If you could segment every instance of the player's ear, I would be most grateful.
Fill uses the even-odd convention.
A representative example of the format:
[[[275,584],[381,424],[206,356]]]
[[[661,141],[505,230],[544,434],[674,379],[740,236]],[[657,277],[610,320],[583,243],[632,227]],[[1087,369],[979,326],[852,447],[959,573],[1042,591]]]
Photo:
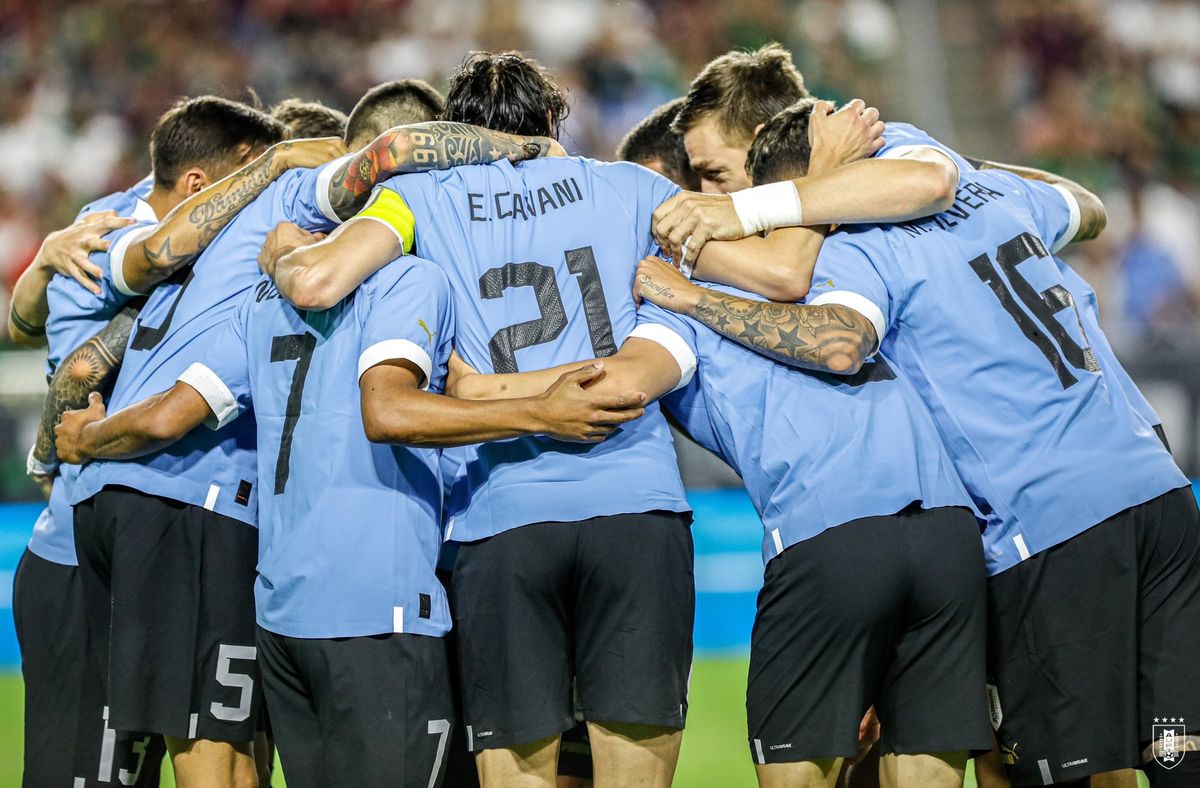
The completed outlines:
[[[765,125],[764,123],[760,123],[755,126],[752,136],[752,139],[757,137],[760,132],[764,127]]]
[[[209,181],[206,173],[200,167],[191,167],[182,174],[177,181],[176,187],[182,194],[186,198],[202,190],[208,185]]]

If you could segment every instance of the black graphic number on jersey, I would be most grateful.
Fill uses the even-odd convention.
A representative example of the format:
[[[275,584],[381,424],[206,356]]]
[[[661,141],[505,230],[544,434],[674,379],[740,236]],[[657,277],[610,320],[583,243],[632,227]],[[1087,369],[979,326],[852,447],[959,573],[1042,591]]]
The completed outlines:
[[[1011,285],[1011,291],[987,255],[982,254],[968,262],[973,271],[991,291],[1028,340],[1040,351],[1051,365],[1064,389],[1074,385],[1078,379],[1070,368],[1098,373],[1100,367],[1090,347],[1072,295],[1067,289],[1057,284],[1039,293],[1021,274],[1017,266],[1029,259],[1049,256],[1040,239],[1030,233],[1025,232],[1000,245],[996,252],[996,261]],[[1075,317],[1085,344],[1081,347],[1057,320],[1056,313],[1069,308],[1075,311]],[[1037,319],[1032,318],[1016,303],[1013,292]]]
[[[176,293],[169,310],[162,323],[157,328],[144,325],[139,317],[130,348],[134,350],[150,350],[157,346],[166,337],[180,301],[188,287],[194,278],[194,267],[188,267],[185,271],[181,271],[163,283],[160,287],[173,282],[181,285]]]
[[[506,263],[486,271],[479,279],[480,296],[485,299],[503,298],[509,288],[532,287],[541,317],[505,327],[492,336],[489,345],[494,372],[500,374],[514,373],[518,371],[515,355],[517,350],[552,341],[558,337],[568,324],[554,269],[536,262]],[[590,246],[564,251],[567,267],[580,289],[590,339],[595,356],[603,358],[617,352],[605,296],[594,253]]]
[[[271,363],[296,361],[285,412],[285,418],[277,457],[274,490],[275,495],[282,494],[285,490],[290,471],[290,457],[293,435],[300,416],[304,386],[311,363],[312,355],[316,345],[316,337],[310,333],[277,336],[273,338],[271,348]]]

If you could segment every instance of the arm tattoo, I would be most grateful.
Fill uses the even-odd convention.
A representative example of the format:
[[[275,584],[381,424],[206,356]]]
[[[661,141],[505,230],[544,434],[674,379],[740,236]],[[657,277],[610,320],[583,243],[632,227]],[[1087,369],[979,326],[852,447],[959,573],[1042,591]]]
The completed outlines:
[[[544,154],[548,146],[548,141],[497,132],[463,123],[439,121],[411,126],[398,127],[386,132],[339,167],[330,184],[330,202],[339,218],[348,219],[363,208],[373,187],[382,180],[395,175],[443,169],[458,165],[490,163],[505,158],[518,161]]]
[[[160,227],[167,232],[156,231],[145,241],[144,254],[151,267],[167,276],[197,258],[217,234],[244,208],[258,196],[280,173],[275,160],[278,151],[290,148],[292,143],[283,142],[271,147],[257,159],[229,177],[229,183],[193,207],[188,213],[186,220],[186,232],[177,232],[178,225],[172,226],[174,215],[168,217]]]
[[[89,393],[102,389],[121,365],[138,310],[128,305],[93,337],[66,357],[54,372],[44,404],[33,456],[40,462],[48,464],[55,460],[54,430],[65,410],[87,407]]]
[[[728,338],[775,361],[791,366],[812,370],[840,374],[856,371],[876,346],[875,330],[871,322],[854,310],[835,304],[821,306],[768,302],[746,299],[713,291],[705,291],[691,316]]]

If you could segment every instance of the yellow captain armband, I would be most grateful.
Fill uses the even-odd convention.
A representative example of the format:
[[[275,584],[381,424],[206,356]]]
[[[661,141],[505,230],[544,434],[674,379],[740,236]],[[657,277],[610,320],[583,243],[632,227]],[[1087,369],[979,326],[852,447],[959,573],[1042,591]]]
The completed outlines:
[[[395,233],[406,254],[411,252],[415,235],[415,217],[403,198],[396,192],[386,188],[376,188],[367,205],[351,219],[367,218],[382,223]]]

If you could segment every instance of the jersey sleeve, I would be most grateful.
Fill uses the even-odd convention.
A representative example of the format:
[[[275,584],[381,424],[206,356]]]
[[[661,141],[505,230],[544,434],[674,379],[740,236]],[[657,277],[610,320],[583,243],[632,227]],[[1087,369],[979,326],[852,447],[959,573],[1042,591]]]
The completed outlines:
[[[997,171],[996,176],[1004,177],[1014,184],[1013,194],[1024,201],[1028,207],[1040,237],[1045,243],[1051,254],[1056,254],[1074,239],[1078,232],[1081,220],[1081,211],[1078,201],[1070,191],[1061,186],[1023,178],[1011,173]]]
[[[872,353],[878,350],[892,322],[891,295],[888,284],[880,273],[872,258],[891,254],[881,231],[873,230],[870,234],[838,233],[827,239],[819,255],[814,271],[812,284],[805,302],[810,305],[838,304],[853,309],[871,322],[876,332],[876,345]]]
[[[958,170],[958,181],[962,178],[965,172],[972,168],[959,154],[924,131],[908,124],[890,122],[885,124],[883,138],[884,144],[873,156],[877,158],[902,158],[924,149],[932,149],[947,156],[955,165]]]
[[[408,360],[424,372],[422,389],[441,391],[444,385],[445,371],[452,345],[454,318],[449,286],[445,275],[437,265],[421,258],[406,257],[384,268],[370,280],[362,314],[363,328],[357,369],[359,378],[370,368],[386,361]]]
[[[676,391],[687,386],[691,381],[695,373],[698,361],[698,347],[694,324],[685,318],[646,301],[638,310],[637,324],[627,338],[638,338],[653,341],[665,348],[674,358],[680,369],[680,380],[671,391]]]
[[[250,363],[246,338],[246,327],[250,306],[255,294],[251,289],[241,307],[203,339],[204,353],[202,360],[193,363],[176,379],[195,389],[205,400],[211,411],[211,417],[204,422],[212,429],[219,429],[234,420],[251,405]]]
[[[331,204],[329,193],[333,177],[339,167],[346,163],[348,157],[342,157],[317,168],[292,170],[278,179],[281,191],[280,199],[286,219],[307,230],[314,231],[328,231],[341,223]]]
[[[105,236],[109,243],[108,250],[91,252],[90,261],[103,270],[103,279],[102,290],[109,288],[114,289],[117,297],[126,298],[142,295],[128,286],[124,274],[124,258],[127,251],[134,243],[146,239],[158,225],[156,222],[141,222],[130,226],[117,229]]]

